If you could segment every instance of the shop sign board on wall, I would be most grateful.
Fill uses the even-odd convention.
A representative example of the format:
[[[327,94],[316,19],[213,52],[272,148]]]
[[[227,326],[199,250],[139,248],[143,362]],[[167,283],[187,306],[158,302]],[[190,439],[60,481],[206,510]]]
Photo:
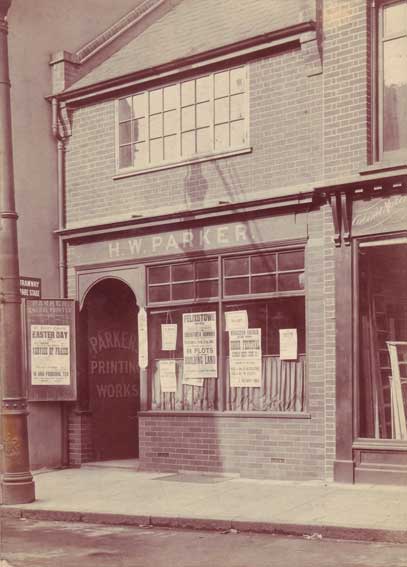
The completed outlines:
[[[386,198],[381,197],[369,200],[357,200],[353,201],[352,232],[352,236],[366,235],[378,233],[384,229],[389,230],[405,230],[406,226],[407,208],[407,194],[401,194],[399,195],[393,195]]]
[[[127,237],[110,240],[95,241],[70,245],[70,253],[72,261],[75,265],[123,260],[140,260],[165,255],[205,252],[239,246],[244,246],[287,239],[307,237],[307,213],[292,214],[288,215],[277,215],[269,217],[214,225],[189,228],[184,230],[160,231],[156,234],[141,234],[135,237]]]
[[[76,400],[76,347],[75,343],[76,333],[76,305],[74,300],[62,299],[39,299],[35,300],[24,300],[27,380],[29,401],[69,401]]]
[[[261,328],[254,328],[252,329],[237,329],[229,331],[229,355],[230,387],[261,387],[261,366],[262,362],[261,351]]]
[[[205,312],[201,313],[183,313],[183,342],[184,364],[184,378],[188,384],[188,379],[217,378],[217,341],[216,318],[216,312]]]

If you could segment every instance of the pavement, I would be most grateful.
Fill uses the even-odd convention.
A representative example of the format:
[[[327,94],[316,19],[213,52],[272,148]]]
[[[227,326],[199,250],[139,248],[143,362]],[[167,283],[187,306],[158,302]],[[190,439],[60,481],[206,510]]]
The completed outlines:
[[[387,486],[366,484],[352,485],[314,481],[300,482],[245,479],[237,476],[186,472],[170,473],[138,471],[138,461],[110,461],[102,463],[90,463],[74,469],[44,470],[34,472],[36,500],[31,504],[2,506],[0,512],[2,517],[83,522],[116,525],[126,525],[202,529],[238,532],[253,532],[301,536],[311,539],[327,538],[407,543],[407,486]]]

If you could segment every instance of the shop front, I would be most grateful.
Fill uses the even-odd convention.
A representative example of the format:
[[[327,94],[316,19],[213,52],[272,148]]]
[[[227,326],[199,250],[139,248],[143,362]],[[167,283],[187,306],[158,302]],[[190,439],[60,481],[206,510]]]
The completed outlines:
[[[81,307],[81,343],[88,345],[82,351],[78,406],[82,409],[81,436],[87,435],[88,451],[82,450],[81,460],[139,457],[141,468],[160,470],[193,470],[235,472],[243,475],[277,478],[322,478],[326,467],[323,439],[326,425],[324,403],[319,394],[324,378],[321,363],[324,351],[322,328],[321,290],[316,288],[323,279],[324,265],[317,259],[323,256],[324,240],[321,236],[321,210],[311,210],[312,196],[283,209],[255,211],[226,216],[181,219],[164,218],[160,226],[112,227],[104,234],[66,234],[71,293],[76,295]],[[140,330],[140,314],[146,313],[147,330]],[[312,352],[307,353],[308,342],[313,345]]]
[[[352,482],[407,483],[407,429],[406,422],[407,400],[407,212],[406,178],[405,170],[396,170],[374,175],[361,176],[359,181],[333,188],[326,193],[330,196],[336,229],[337,346],[337,456],[335,472],[336,479]]]

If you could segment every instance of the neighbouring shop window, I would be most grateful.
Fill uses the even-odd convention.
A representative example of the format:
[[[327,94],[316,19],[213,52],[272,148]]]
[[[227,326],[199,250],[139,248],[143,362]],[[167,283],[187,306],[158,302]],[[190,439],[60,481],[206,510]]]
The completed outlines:
[[[404,238],[406,242],[392,244],[385,241],[361,242],[359,250],[359,408],[359,436],[369,438],[407,440],[406,412],[407,407],[407,242]]]
[[[386,2],[382,4],[379,13],[378,27],[379,31],[378,36],[379,43],[378,47],[379,91],[379,121],[381,158],[395,160],[405,154],[407,147],[407,0],[394,2]]]
[[[143,169],[216,153],[220,153],[248,146],[247,83],[247,67],[241,66],[232,69],[224,70],[135,94],[118,100],[117,121],[118,158],[117,163],[119,170],[134,169]]]
[[[151,408],[162,410],[203,410],[294,412],[303,412],[306,406],[306,368],[304,258],[304,249],[261,252],[191,260],[151,266],[147,268],[147,283],[149,310],[150,360],[152,400]]]

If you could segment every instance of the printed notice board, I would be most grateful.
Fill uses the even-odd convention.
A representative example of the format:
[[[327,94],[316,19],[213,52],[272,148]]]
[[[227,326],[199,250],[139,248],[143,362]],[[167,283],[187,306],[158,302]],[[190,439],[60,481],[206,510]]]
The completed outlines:
[[[75,324],[76,312],[75,301],[64,299],[38,299],[36,300],[25,300],[25,322],[26,358],[28,397],[30,401],[69,401],[76,400],[76,351],[75,344],[76,328]]]

